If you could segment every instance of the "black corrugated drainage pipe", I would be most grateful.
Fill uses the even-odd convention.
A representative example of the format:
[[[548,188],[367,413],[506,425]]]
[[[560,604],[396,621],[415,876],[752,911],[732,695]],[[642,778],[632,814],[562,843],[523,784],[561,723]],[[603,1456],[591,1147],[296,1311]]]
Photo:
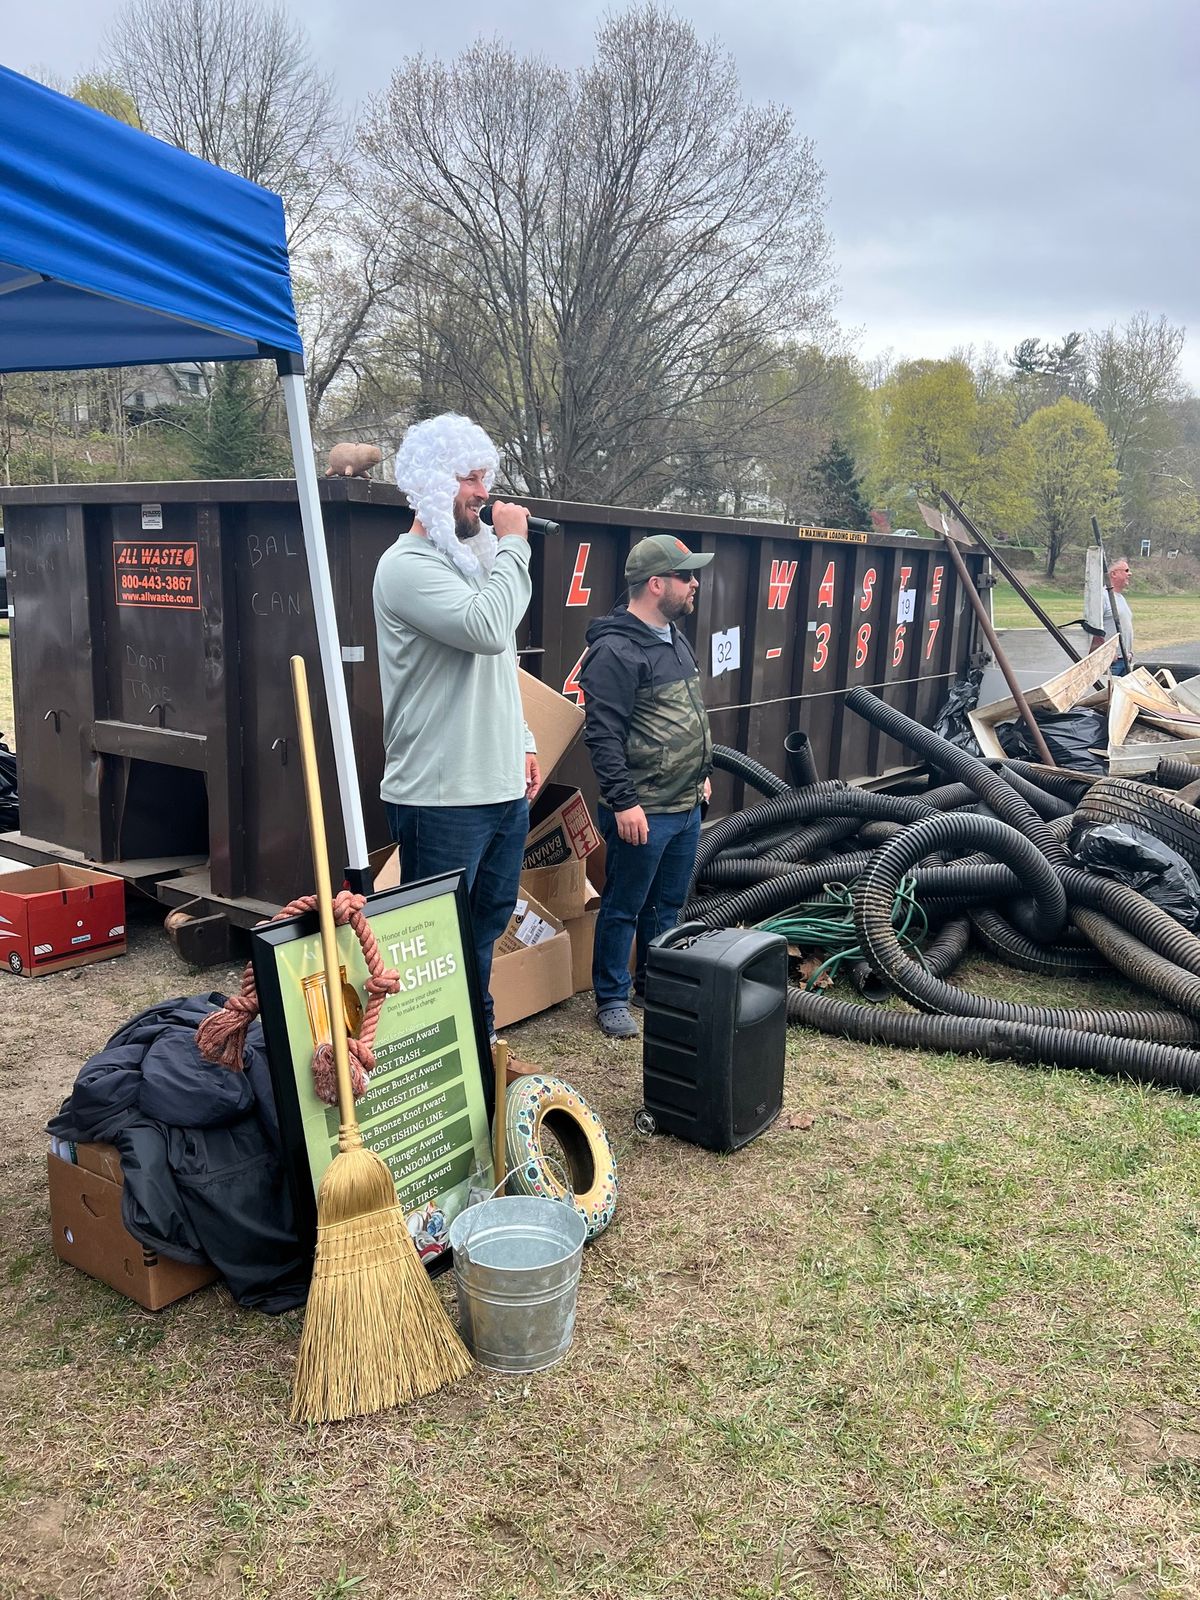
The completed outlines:
[[[821,863],[795,867],[782,874],[748,888],[736,894],[692,898],[685,908],[681,920],[698,921],[713,929],[760,921],[822,891],[826,884],[834,882],[849,883],[858,878],[871,860],[870,852],[862,851],[832,858]]]
[[[861,948],[875,970],[903,998],[923,1011],[1027,1023],[1053,1028],[1073,1028],[1114,1037],[1159,1039],[1178,1042],[1200,1037],[1200,1027],[1181,1013],[1031,1007],[976,994],[950,985],[925,970],[903,950],[891,922],[896,892],[903,874],[930,851],[972,845],[999,857],[1017,872],[1034,901],[1038,937],[1049,940],[1062,928],[1067,899],[1059,876],[1027,838],[994,819],[957,813],[924,820],[874,855],[854,891],[855,926]]]
[[[966,954],[970,943],[971,929],[967,917],[960,916],[947,921],[920,953],[926,969],[944,978],[957,967]],[[854,986],[869,1004],[881,1004],[891,997],[891,989],[874,971],[868,961],[855,962],[850,974]]]
[[[849,691],[844,704],[888,735],[924,757],[927,762],[970,787],[999,818],[1031,840],[1049,861],[1060,862],[1066,860],[1066,849],[1022,796],[1018,795],[1002,776],[994,772],[979,758],[957,748],[916,721],[897,711],[860,686]]]
[[[1126,1039],[1025,1022],[954,1016],[929,1016],[835,1000],[820,992],[805,992],[789,985],[787,1000],[788,1020],[831,1034],[865,1043],[978,1055],[990,1060],[1009,1060],[1123,1076],[1192,1093],[1200,1089],[1200,1053],[1166,1044]]]
[[[1074,805],[1051,794],[1028,780],[1002,761],[988,761],[986,765],[999,773],[1012,788],[1016,790],[1043,819],[1048,820],[1070,816],[1074,810]]]
[[[722,851],[751,834],[765,828],[775,828],[784,823],[852,817],[910,822],[935,814],[922,801],[878,794],[864,790],[823,784],[791,791],[723,820],[702,836],[696,859],[692,883],[702,882],[707,865]],[[1009,795],[1013,792],[999,779],[988,773]]]
[[[1093,783],[1099,780],[1099,776],[1082,775],[1070,776],[1054,768],[1048,768],[1040,764],[1006,757],[1002,765],[1049,793],[1065,801],[1073,807]],[[1196,774],[1200,777],[1200,768]]]
[[[980,945],[1017,969],[1036,974],[1066,977],[1103,975],[1111,970],[1108,962],[1085,940],[1082,948],[1069,946],[1060,939],[1052,945],[1041,944],[1027,938],[996,912],[986,907],[973,907],[969,913],[970,924]]]
[[[1177,790],[1186,787],[1200,777],[1200,766],[1171,757],[1162,757],[1159,761],[1155,773],[1154,781],[1157,786],[1168,789]]]
[[[801,730],[794,730],[787,735],[784,741],[784,749],[789,773],[793,786],[800,787],[809,786],[820,781],[819,774],[811,744],[807,734]]]
[[[761,764],[741,752],[715,743],[712,752],[713,765],[717,769],[734,774],[766,796],[772,797],[789,792],[791,785]]]

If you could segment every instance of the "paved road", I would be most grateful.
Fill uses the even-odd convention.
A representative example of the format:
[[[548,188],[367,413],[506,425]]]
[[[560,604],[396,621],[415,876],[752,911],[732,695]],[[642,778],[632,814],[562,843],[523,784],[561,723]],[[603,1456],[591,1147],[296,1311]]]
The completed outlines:
[[[1020,686],[1024,689],[1033,687],[1056,675],[1070,665],[1070,659],[1050,635],[1040,627],[997,630],[999,640],[1014,669]],[[983,705],[1008,697],[1008,689],[1000,669],[994,664],[986,670],[981,688],[979,703]],[[1151,659],[1200,665],[1200,640],[1166,648]],[[1080,628],[1068,628],[1063,632],[1083,655],[1087,653],[1088,637]]]

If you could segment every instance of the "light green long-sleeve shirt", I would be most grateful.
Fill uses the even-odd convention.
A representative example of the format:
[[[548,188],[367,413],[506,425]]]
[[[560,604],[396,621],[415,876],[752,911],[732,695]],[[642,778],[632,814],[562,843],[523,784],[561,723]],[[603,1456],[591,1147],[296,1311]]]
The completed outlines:
[[[515,630],[531,599],[528,541],[513,537],[500,540],[491,574],[464,575],[426,536],[406,532],[382,555],[373,588],[384,721],[385,767],[380,796],[387,802],[428,806],[466,806],[513,800],[525,794],[525,755],[535,748],[524,724],[516,670]]]

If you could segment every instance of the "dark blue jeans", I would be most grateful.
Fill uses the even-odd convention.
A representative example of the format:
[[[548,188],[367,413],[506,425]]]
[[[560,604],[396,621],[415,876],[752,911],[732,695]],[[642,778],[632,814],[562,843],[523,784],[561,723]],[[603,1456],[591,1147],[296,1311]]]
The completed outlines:
[[[465,871],[471,915],[471,929],[489,1033],[493,1032],[493,1004],[489,991],[493,946],[506,927],[517,901],[529,812],[528,801],[524,797],[506,802],[464,807],[427,807],[384,803],[392,838],[400,845],[402,885],[459,870]]]
[[[627,1002],[630,988],[629,957],[636,936],[637,950],[635,986],[641,992],[645,982],[646,948],[652,939],[674,927],[685,902],[700,835],[700,808],[687,812],[647,814],[649,838],[645,845],[629,845],[619,839],[613,812],[602,802],[598,807],[598,824],[606,845],[605,881],[595,933],[592,978],[598,1010]]]

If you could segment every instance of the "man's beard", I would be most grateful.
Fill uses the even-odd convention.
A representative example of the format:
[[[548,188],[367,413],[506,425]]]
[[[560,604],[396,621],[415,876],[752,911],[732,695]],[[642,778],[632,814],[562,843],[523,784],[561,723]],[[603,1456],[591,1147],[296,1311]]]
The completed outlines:
[[[478,513],[472,512],[460,512],[455,509],[454,516],[455,534],[460,541],[466,541],[473,538],[480,532],[481,522]]]
[[[660,601],[659,610],[664,623],[672,623],[689,614],[692,608],[692,597],[689,595],[682,600],[673,602]]]

